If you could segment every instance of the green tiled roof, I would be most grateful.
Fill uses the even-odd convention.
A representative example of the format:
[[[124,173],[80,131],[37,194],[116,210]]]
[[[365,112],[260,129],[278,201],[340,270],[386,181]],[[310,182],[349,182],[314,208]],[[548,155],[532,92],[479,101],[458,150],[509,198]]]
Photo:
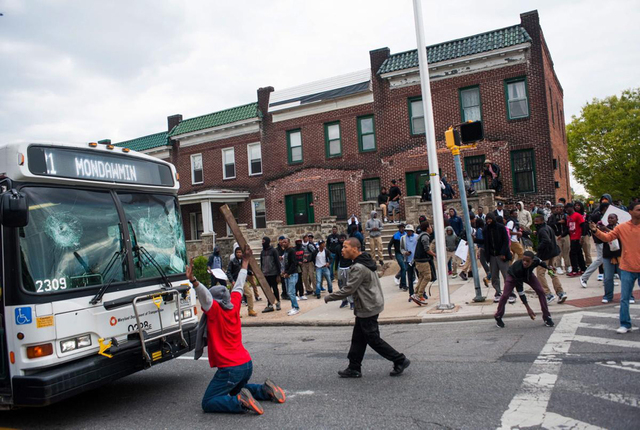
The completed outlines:
[[[124,147],[137,151],[142,151],[154,148],[168,145],[168,134],[169,133],[165,132],[158,133],[142,137],[126,141],[117,143],[115,143],[115,146]]]
[[[427,52],[429,65],[444,61],[490,51],[529,42],[531,38],[526,31],[521,25],[513,26],[438,44],[427,47]],[[410,68],[418,67],[418,54],[417,50],[413,50],[400,53],[394,54],[385,60],[378,71],[378,74],[382,74]]]
[[[181,122],[171,131],[170,136],[174,136],[223,125],[252,118],[260,117],[260,113],[256,102],[232,108],[185,120]]]

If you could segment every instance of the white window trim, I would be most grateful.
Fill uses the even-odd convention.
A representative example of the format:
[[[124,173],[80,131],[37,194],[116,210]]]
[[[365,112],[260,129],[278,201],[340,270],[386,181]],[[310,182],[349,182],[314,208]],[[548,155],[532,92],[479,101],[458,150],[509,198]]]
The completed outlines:
[[[222,158],[223,178],[224,180],[231,179],[235,179],[237,174],[237,168],[235,160],[235,149],[234,147],[230,147],[228,148],[223,148],[221,152]],[[226,170],[225,153],[228,151],[233,151],[233,157],[234,171],[236,175],[229,177],[226,176]]]
[[[262,161],[261,142],[256,142],[247,145],[247,149],[248,167],[249,176],[259,176],[263,174],[264,168]],[[251,167],[251,148],[255,146],[259,146],[260,148],[260,155],[261,167],[262,169],[260,173],[253,173]]]
[[[255,202],[260,201],[265,201],[265,199],[263,198],[261,199],[257,199],[251,200],[252,215],[253,227],[255,229],[257,229],[256,214],[256,207]],[[265,214],[265,222],[266,220],[266,212]]]
[[[190,160],[191,176],[192,185],[202,184],[204,181],[204,166],[202,154],[198,154],[193,154],[190,156]],[[202,165],[202,181],[198,182],[195,182],[194,168],[194,164],[193,160],[195,156],[200,156]]]

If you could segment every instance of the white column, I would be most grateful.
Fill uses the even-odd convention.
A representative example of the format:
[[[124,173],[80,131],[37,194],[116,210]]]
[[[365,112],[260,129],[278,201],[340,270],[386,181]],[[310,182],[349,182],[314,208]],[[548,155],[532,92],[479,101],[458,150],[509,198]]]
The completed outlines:
[[[209,234],[213,233],[213,215],[211,209],[211,204],[208,200],[203,202],[202,200],[201,205],[203,224],[203,234]]]

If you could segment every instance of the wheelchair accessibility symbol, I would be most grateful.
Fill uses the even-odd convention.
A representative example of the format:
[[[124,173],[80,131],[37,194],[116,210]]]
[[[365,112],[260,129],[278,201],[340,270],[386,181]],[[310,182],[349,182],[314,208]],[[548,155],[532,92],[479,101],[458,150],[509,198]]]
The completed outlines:
[[[15,309],[15,317],[16,325],[22,325],[31,324],[32,322],[32,309],[29,307],[20,307]]]

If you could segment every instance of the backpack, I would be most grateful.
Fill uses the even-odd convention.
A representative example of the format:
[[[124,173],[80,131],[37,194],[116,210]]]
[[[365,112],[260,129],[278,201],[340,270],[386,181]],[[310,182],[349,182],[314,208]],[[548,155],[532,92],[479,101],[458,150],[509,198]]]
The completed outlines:
[[[425,232],[423,232],[418,236],[417,240],[417,244],[415,252],[414,260],[416,261],[418,260],[422,260],[426,259],[427,261],[432,260],[432,256],[426,252],[428,251],[426,250],[425,250],[422,244],[421,239],[423,235],[429,235]]]

